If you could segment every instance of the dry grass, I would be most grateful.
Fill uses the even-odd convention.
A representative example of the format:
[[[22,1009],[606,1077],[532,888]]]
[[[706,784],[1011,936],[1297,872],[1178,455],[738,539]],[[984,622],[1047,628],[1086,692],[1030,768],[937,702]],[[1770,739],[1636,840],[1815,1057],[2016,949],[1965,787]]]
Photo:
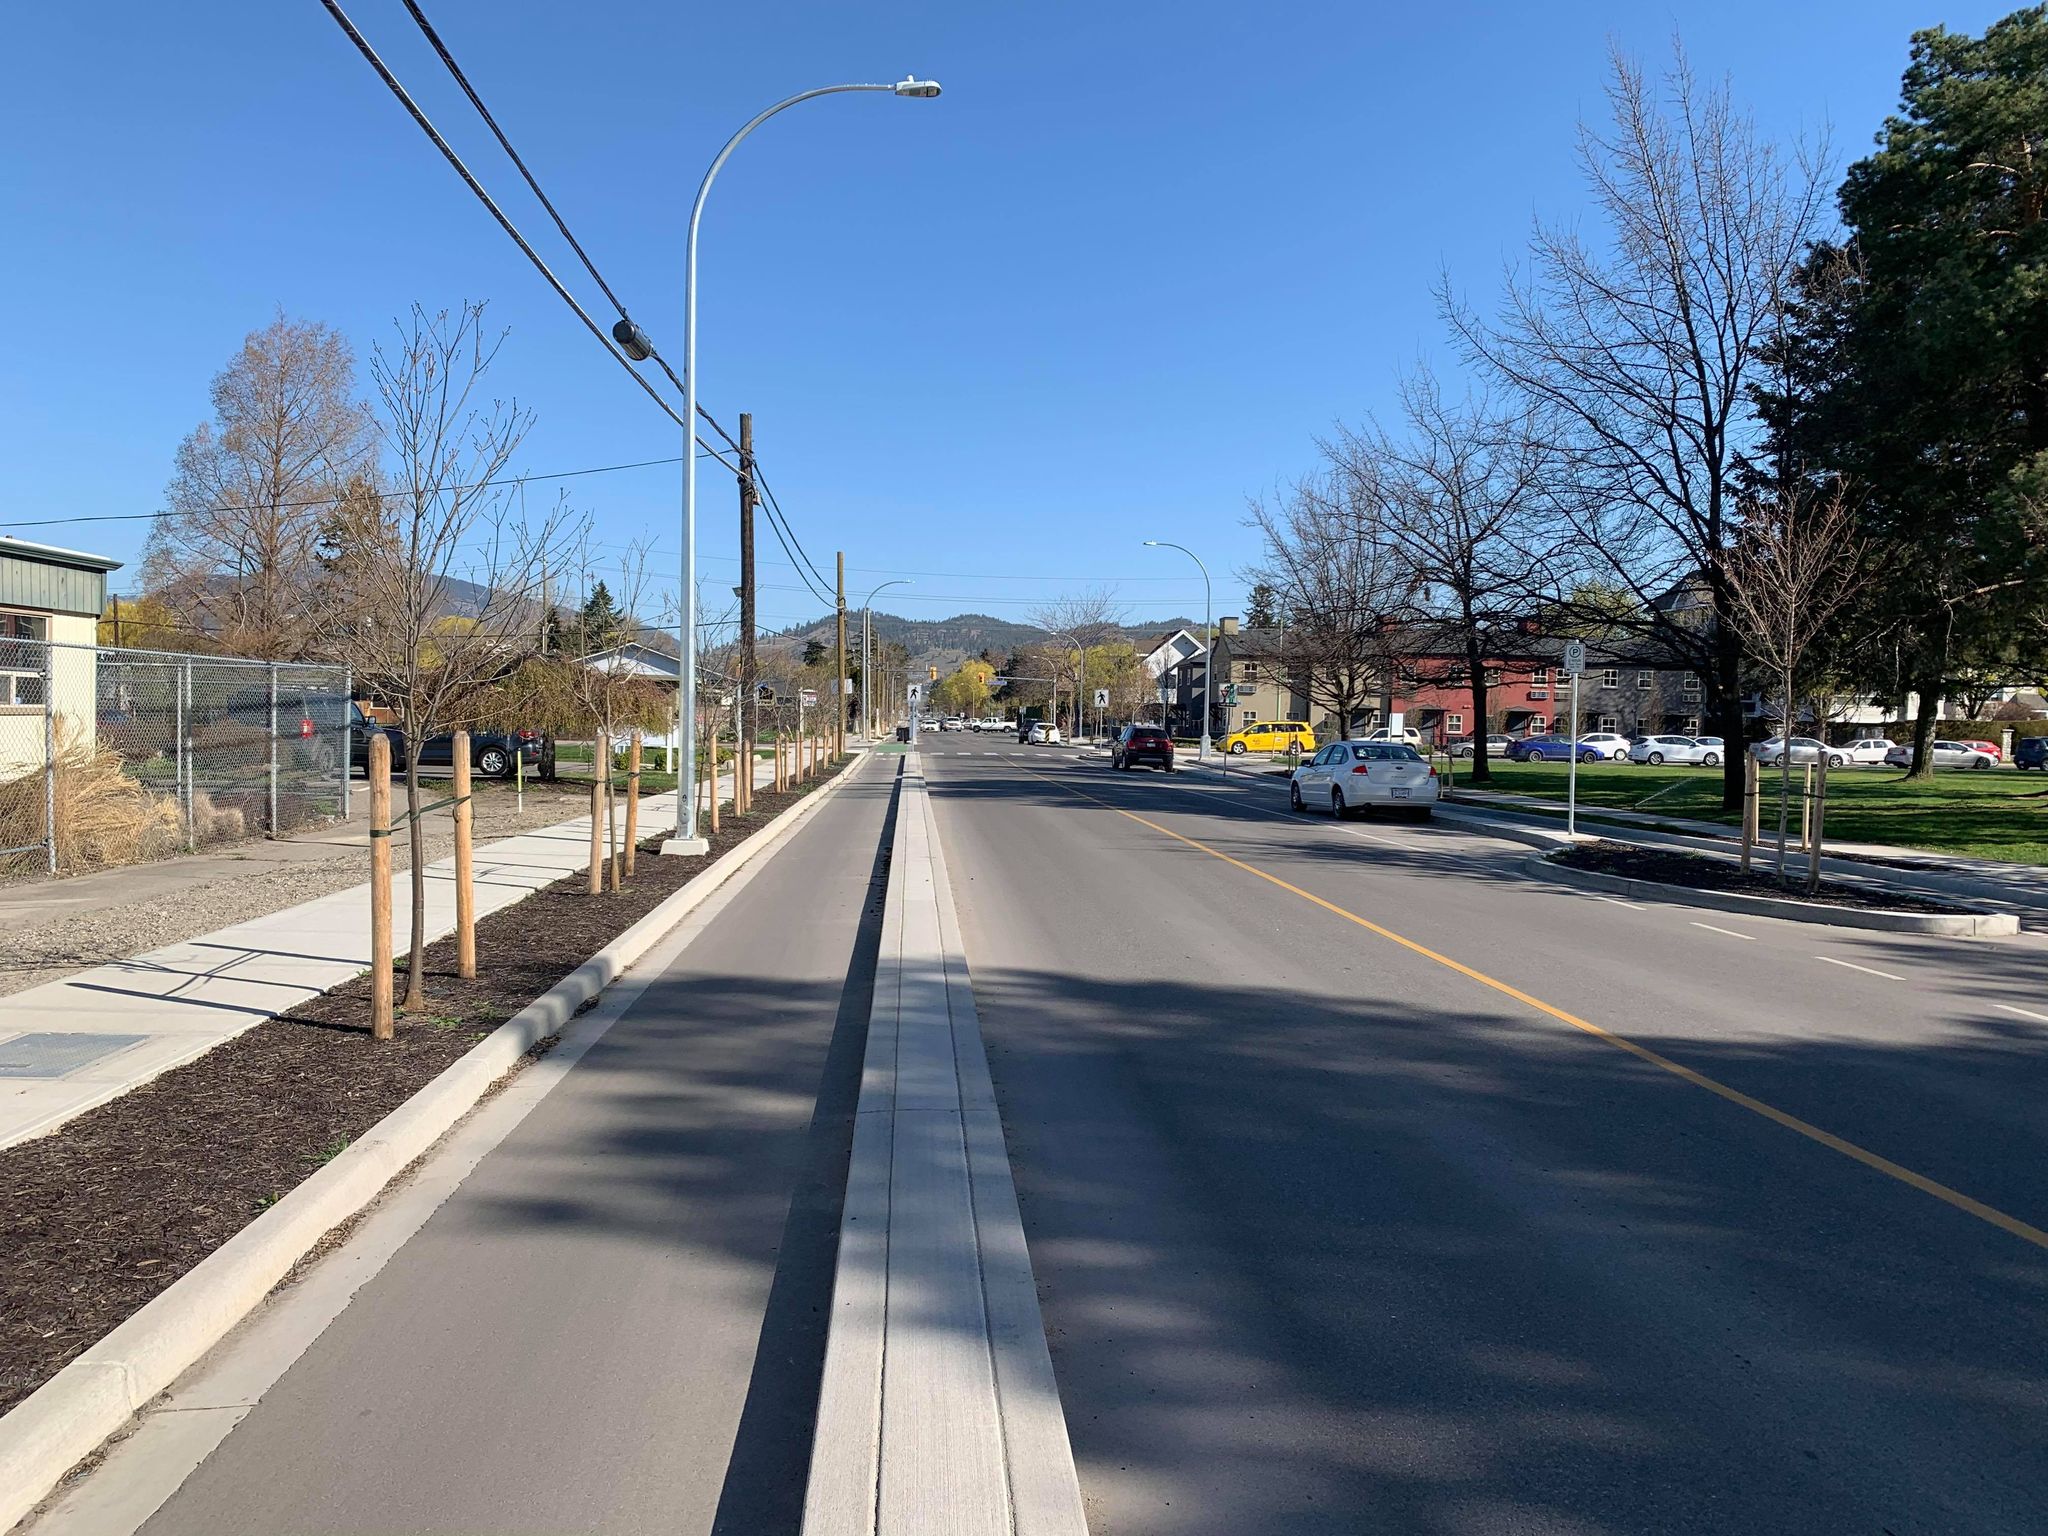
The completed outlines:
[[[172,799],[158,796],[124,772],[120,754],[82,738],[75,728],[60,720],[57,727],[54,784],[54,802],[58,867],[68,871],[128,864],[157,857],[182,845],[178,808]],[[34,828],[39,835],[44,823],[45,777],[39,771],[0,785],[0,825]]]

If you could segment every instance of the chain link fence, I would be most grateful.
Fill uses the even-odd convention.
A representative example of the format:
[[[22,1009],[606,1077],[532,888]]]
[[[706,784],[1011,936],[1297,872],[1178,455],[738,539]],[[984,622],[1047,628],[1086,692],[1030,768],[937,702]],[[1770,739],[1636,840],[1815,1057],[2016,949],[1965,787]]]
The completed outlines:
[[[0,641],[0,876],[68,873],[147,860],[258,835],[272,835],[348,814],[351,676],[340,666],[282,663],[15,639]]]

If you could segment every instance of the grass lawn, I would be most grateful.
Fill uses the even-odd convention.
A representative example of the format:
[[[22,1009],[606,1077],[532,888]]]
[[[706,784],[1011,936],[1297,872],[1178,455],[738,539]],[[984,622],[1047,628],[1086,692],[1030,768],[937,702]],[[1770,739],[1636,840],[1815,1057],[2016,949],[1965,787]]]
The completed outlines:
[[[1929,782],[1907,782],[1897,769],[1844,768],[1830,774],[1826,832],[1829,838],[1950,852],[2017,863],[2048,865],[2048,776],[2005,769],[1983,772],[1946,771]],[[1624,764],[1581,765],[1578,782],[1580,805],[1738,825],[1738,815],[1720,809],[1721,770]],[[1491,789],[1563,801],[1566,792],[1567,764],[1492,763]],[[1763,825],[1775,827],[1778,774],[1767,768],[1761,774]],[[1795,829],[1804,770],[1794,767],[1792,816]]]

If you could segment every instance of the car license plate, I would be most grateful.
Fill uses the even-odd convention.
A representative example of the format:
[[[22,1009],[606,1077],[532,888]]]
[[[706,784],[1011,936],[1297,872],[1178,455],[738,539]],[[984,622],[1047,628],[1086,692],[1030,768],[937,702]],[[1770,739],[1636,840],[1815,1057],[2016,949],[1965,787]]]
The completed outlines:
[[[1410,789],[1406,787],[1392,787],[1391,792],[1392,798],[1399,799],[1405,799],[1410,797],[1411,793]]]

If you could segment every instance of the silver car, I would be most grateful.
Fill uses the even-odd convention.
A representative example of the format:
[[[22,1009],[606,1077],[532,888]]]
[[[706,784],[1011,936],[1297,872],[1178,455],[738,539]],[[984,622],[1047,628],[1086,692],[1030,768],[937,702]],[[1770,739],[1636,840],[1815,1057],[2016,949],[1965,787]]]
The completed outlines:
[[[1721,762],[1721,743],[1719,738],[1696,738],[1684,735],[1666,734],[1639,737],[1631,745],[1627,756],[1632,763],[1655,766],[1661,764],[1716,766]]]
[[[1988,770],[1997,767],[1997,760],[1988,754],[1961,742],[1936,740],[1930,743],[1932,766],[1937,770],[1956,769]],[[1894,746],[1884,757],[1886,765],[1904,768],[1912,766],[1912,748],[1909,743]]]

